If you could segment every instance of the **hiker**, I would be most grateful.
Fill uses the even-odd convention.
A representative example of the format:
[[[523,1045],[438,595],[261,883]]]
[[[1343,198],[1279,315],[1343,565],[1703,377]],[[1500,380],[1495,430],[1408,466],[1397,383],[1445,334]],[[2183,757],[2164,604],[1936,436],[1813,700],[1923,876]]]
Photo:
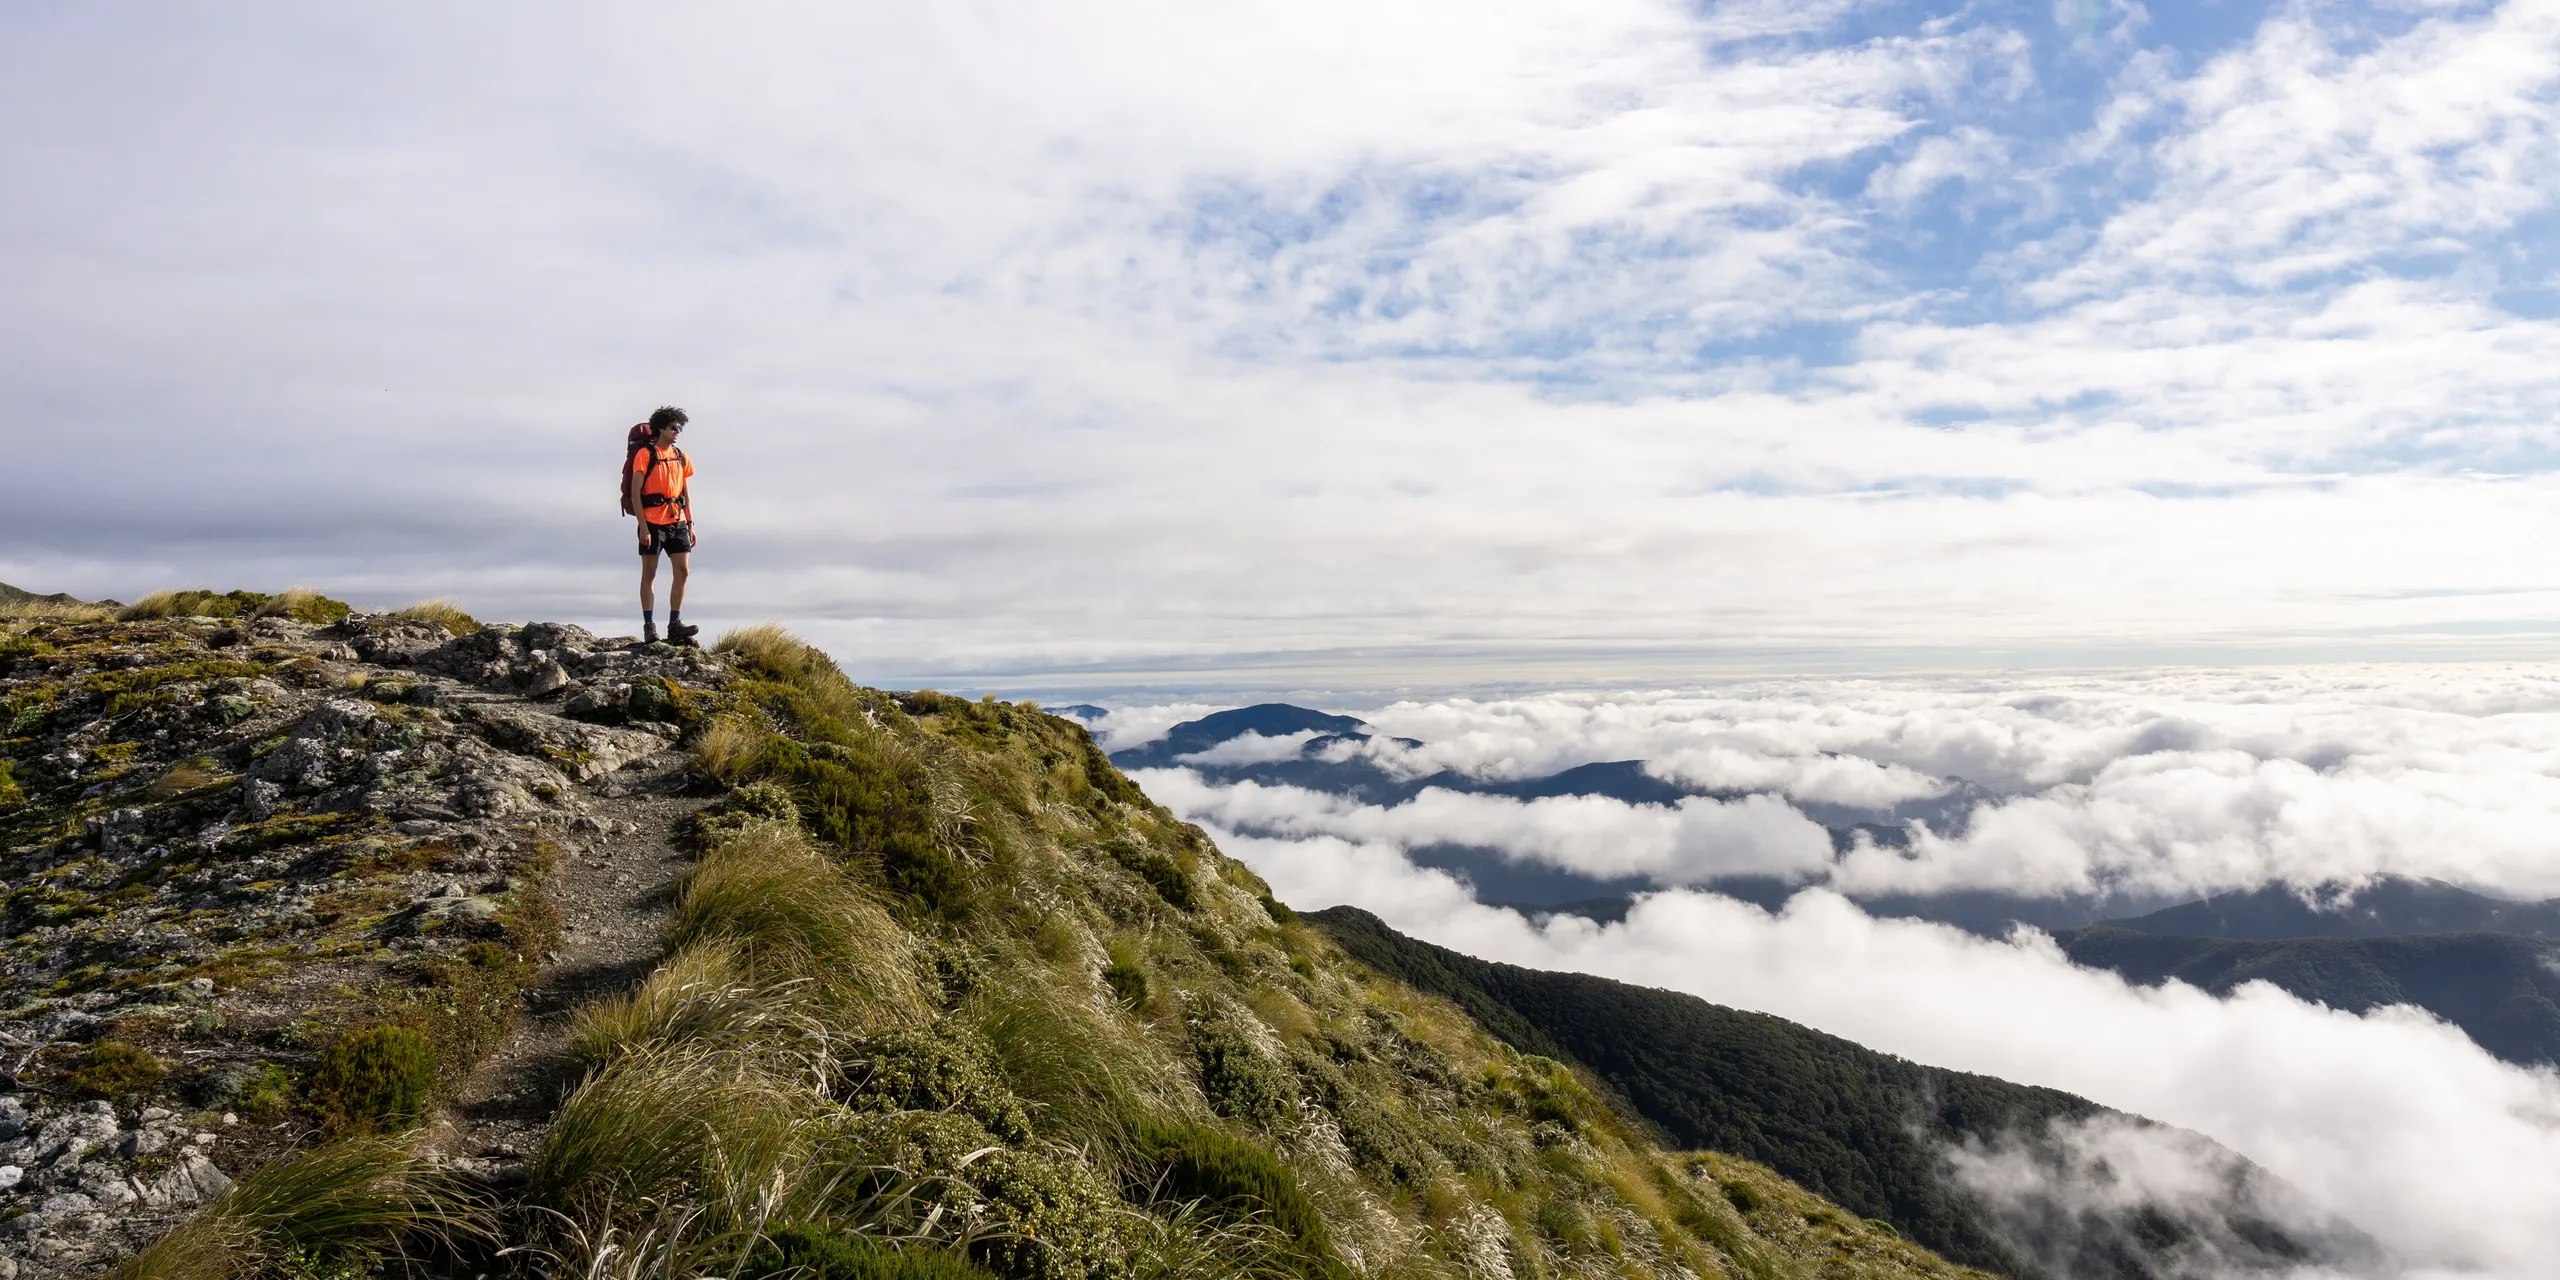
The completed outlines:
[[[673,562],[667,640],[678,645],[690,645],[699,629],[681,621],[689,568],[689,554],[697,541],[688,485],[695,468],[675,442],[689,420],[682,408],[661,407],[630,433],[622,509],[638,518],[638,551],[641,559],[640,599],[643,609],[643,642],[653,643],[660,639],[654,617],[656,572],[661,551]]]

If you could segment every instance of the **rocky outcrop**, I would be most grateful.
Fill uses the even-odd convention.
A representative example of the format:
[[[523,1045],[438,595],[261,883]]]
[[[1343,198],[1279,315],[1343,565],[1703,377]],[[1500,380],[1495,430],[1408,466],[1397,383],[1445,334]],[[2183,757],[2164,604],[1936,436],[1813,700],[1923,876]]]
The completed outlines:
[[[325,1110],[311,1091],[314,1068],[343,1031],[393,1021],[428,1028],[445,1063],[485,1050],[508,1015],[510,977],[538,963],[550,923],[545,871],[614,827],[616,772],[663,761],[684,730],[720,699],[728,675],[700,651],[597,636],[565,624],[499,625],[458,636],[415,618],[357,615],[324,627],[279,618],[72,622],[0,628],[0,1053],[0,1280],[49,1280],[91,1272],[171,1225],[261,1160],[308,1141]]]

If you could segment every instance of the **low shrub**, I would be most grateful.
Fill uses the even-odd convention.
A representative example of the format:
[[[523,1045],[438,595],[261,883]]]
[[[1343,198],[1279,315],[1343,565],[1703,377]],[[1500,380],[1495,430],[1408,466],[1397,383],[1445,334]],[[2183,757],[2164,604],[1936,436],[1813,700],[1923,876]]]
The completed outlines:
[[[1168,904],[1178,910],[1189,911],[1196,905],[1196,896],[1190,880],[1178,863],[1160,851],[1124,839],[1109,842],[1104,849],[1117,863],[1139,876]]]
[[[775,782],[761,781],[740,787],[695,813],[696,834],[707,842],[758,821],[781,823],[786,826],[796,826],[800,818],[799,810],[788,790]]]
[[[262,1060],[250,1063],[225,1063],[208,1070],[199,1078],[191,1091],[196,1104],[209,1110],[235,1110],[256,1120],[267,1121],[280,1117],[291,1103],[293,1081],[281,1066]]]
[[[146,1049],[123,1041],[109,1039],[95,1042],[80,1056],[62,1078],[62,1086],[78,1097],[113,1100],[149,1091],[168,1075],[168,1066]]]
[[[1292,1077],[1226,1014],[1193,1018],[1189,1029],[1203,1093],[1218,1114],[1269,1129],[1280,1129],[1295,1117],[1297,1094]]]
[[[785,1227],[769,1234],[763,1246],[751,1258],[748,1275],[794,1273],[809,1280],[996,1280],[995,1274],[956,1253],[928,1247],[895,1248],[864,1237],[848,1236],[804,1224]]]
[[[1031,1128],[1027,1114],[993,1064],[984,1044],[964,1032],[940,1026],[929,1029],[902,1030],[863,1038],[844,1049],[843,1093],[849,1102],[875,1110],[946,1111],[968,1116],[1001,1141],[1016,1144],[1030,1140]]]
[[[406,1124],[422,1115],[437,1078],[437,1055],[431,1038],[412,1026],[386,1024],[349,1032],[337,1038],[322,1054],[311,1076],[309,1093],[332,1127],[361,1133]]]
[[[1140,951],[1137,947],[1123,940],[1116,940],[1109,946],[1108,963],[1101,973],[1103,981],[1122,1005],[1134,1012],[1145,1009],[1148,999],[1148,981]]]

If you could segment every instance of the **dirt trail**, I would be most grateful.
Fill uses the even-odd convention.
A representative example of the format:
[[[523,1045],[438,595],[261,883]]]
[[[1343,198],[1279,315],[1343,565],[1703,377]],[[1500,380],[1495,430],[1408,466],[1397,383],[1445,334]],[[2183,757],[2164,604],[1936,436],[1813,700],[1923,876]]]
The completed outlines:
[[[709,800],[687,792],[691,776],[684,754],[671,750],[641,760],[590,784],[592,818],[565,841],[547,890],[562,922],[562,939],[524,995],[525,1017],[431,1125],[426,1150],[451,1157],[459,1168],[500,1184],[521,1176],[522,1160],[531,1155],[550,1116],[577,1079],[564,1050],[572,1015],[583,1003],[636,986],[661,960],[660,940],[671,917],[675,887],[691,858],[678,841],[686,818]]]

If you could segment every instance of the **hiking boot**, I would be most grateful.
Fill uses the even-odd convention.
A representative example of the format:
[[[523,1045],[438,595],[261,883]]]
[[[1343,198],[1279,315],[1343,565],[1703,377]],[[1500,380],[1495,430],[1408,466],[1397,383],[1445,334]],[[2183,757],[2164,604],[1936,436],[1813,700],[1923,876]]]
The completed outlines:
[[[695,638],[700,630],[698,626],[671,621],[667,629],[668,641],[681,646],[696,647]]]
[[[660,637],[656,626],[653,620],[645,622],[642,639],[644,644],[653,644],[659,642]]]

